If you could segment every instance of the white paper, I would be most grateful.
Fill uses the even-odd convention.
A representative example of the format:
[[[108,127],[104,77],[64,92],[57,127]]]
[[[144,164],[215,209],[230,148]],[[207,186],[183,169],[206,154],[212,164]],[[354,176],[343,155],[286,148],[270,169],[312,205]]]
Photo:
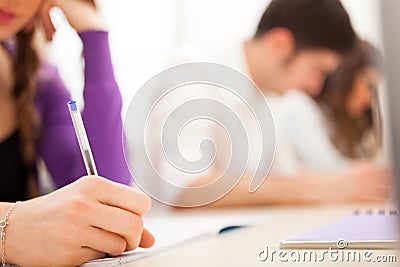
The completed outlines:
[[[266,214],[261,214],[258,212],[242,212],[242,210],[223,212],[216,210],[209,210],[211,211],[198,213],[192,212],[176,212],[163,214],[162,216],[153,216],[145,219],[145,227],[151,231],[156,239],[155,245],[149,249],[137,249],[133,251],[126,252],[119,256],[114,258],[108,258],[92,261],[81,266],[83,267],[92,267],[103,266],[107,267],[116,266],[141,259],[170,248],[184,242],[214,234],[218,234],[221,229],[231,226],[254,226],[265,222],[268,218]]]

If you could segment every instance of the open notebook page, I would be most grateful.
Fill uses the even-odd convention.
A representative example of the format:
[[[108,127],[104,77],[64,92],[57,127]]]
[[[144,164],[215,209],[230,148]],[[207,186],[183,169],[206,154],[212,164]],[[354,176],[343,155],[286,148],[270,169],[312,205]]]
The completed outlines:
[[[156,238],[156,243],[151,249],[139,249],[132,251],[126,252],[120,256],[113,258],[108,258],[92,261],[81,266],[83,267],[92,267],[101,266],[108,267],[130,262],[147,257],[155,253],[159,253],[164,250],[183,243],[184,242],[214,234],[218,234],[221,229],[232,226],[253,226],[265,222],[269,219],[266,214],[253,213],[241,214],[236,212],[221,214],[217,212],[209,212],[211,213],[189,214],[181,213],[173,214],[167,214],[162,217],[156,217],[148,218],[145,222],[146,227],[151,231]]]

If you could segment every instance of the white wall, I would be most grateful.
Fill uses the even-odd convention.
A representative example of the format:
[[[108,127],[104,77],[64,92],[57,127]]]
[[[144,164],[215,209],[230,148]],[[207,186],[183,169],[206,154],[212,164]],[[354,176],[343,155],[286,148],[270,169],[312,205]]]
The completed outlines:
[[[193,51],[200,50],[205,54],[215,46],[224,46],[239,42],[252,36],[258,21],[269,0],[150,0],[143,1],[121,0],[116,1],[106,0],[97,0],[100,6],[110,33],[110,40],[116,76],[120,86],[124,101],[124,111],[138,88],[153,75],[164,69],[173,57],[178,54],[189,54]],[[60,31],[49,50],[49,58],[58,65],[62,76],[75,97],[80,98],[83,81],[81,74],[79,55],[81,47],[78,39],[60,17],[59,11],[54,14]],[[378,16],[378,0],[342,0],[351,17],[354,26],[362,37],[381,47],[380,20]]]

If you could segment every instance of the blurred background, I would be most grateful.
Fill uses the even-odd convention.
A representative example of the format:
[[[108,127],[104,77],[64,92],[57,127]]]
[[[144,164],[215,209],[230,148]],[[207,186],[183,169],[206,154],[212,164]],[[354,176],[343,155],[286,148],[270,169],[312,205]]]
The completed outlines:
[[[109,33],[112,58],[116,78],[120,88],[123,100],[122,117],[124,118],[129,105],[136,92],[148,80],[153,76],[171,66],[188,60],[197,61],[213,61],[220,54],[224,54],[224,50],[235,49],[246,40],[252,38],[262,14],[268,5],[270,0],[153,0],[142,1],[120,0],[116,1],[104,0],[96,0],[97,5],[100,10]],[[73,97],[82,103],[83,79],[83,63],[81,57],[82,46],[79,38],[71,28],[60,10],[53,9],[51,15],[57,29],[54,41],[45,46],[45,55],[49,61],[58,67],[61,77],[71,92]],[[353,25],[360,37],[368,41],[381,50],[383,46],[379,0],[341,0],[351,17]],[[386,90],[379,90],[382,111],[383,125],[387,125],[387,112],[385,102]],[[45,171],[41,176],[44,191],[50,191],[53,187],[52,183]],[[386,139],[388,130],[384,128],[384,148],[387,148]]]
[[[236,47],[245,40],[253,36],[258,22],[263,12],[270,1],[266,0],[156,0],[139,1],[123,0],[114,1],[106,0],[96,0],[102,13],[109,31],[112,56],[115,74],[120,87],[123,100],[123,116],[132,98],[141,85],[157,73],[182,59],[193,59],[207,61],[209,56],[216,53],[215,47]],[[81,46],[79,39],[67,24],[60,11],[55,10],[51,13],[59,32],[55,37],[54,42],[48,45],[47,52],[49,60],[59,67],[60,74],[75,98],[80,99],[83,88],[82,64],[80,60]],[[359,35],[379,48],[383,47],[380,27],[379,6],[379,0],[341,0],[351,17],[352,22]]]

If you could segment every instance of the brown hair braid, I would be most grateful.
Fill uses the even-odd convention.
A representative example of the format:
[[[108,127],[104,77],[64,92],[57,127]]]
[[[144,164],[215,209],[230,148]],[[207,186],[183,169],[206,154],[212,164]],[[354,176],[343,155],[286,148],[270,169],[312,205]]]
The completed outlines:
[[[23,31],[17,34],[15,42],[15,52],[13,65],[14,77],[14,86],[13,95],[16,105],[17,124],[21,142],[21,150],[24,160],[27,165],[32,165],[35,161],[35,141],[38,139],[40,120],[35,106],[34,99],[36,92],[36,78],[40,62],[39,57],[34,47],[35,30],[27,32]]]

